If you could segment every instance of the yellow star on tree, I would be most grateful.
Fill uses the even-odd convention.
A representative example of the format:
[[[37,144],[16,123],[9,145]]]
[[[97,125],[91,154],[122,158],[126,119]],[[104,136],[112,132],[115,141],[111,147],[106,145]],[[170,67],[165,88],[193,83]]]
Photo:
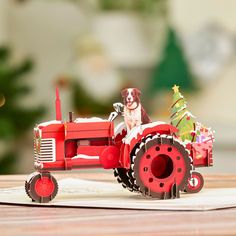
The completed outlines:
[[[175,85],[171,88],[174,90],[174,94],[175,93],[179,92],[179,86]]]

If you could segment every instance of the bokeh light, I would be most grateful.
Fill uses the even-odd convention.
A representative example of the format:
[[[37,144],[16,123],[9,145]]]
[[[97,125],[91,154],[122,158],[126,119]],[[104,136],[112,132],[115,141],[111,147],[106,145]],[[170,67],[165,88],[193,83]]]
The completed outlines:
[[[6,99],[5,101],[5,96],[4,95],[0,93],[0,107],[4,106]]]

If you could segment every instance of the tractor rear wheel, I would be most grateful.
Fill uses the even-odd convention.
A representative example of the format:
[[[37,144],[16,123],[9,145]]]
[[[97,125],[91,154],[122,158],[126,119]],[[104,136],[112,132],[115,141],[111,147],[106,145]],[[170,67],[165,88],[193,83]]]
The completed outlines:
[[[188,181],[187,187],[185,188],[184,192],[189,193],[196,193],[200,192],[204,185],[204,180],[202,175],[198,172],[197,171],[193,171],[191,174],[191,176]]]
[[[55,178],[48,172],[41,172],[43,173],[38,172],[34,172],[33,174],[29,176],[25,183],[25,189],[27,194],[32,200],[33,201],[42,203],[46,203],[52,200],[56,195],[58,191],[58,184]]]
[[[179,141],[175,139],[171,136],[163,135],[155,135],[143,141],[136,151],[132,161],[131,168],[134,174],[135,183],[139,188],[143,195],[152,197],[153,198],[163,199],[178,198],[179,196],[179,191],[183,191],[187,184],[190,177],[191,163],[188,153],[183,145]]]

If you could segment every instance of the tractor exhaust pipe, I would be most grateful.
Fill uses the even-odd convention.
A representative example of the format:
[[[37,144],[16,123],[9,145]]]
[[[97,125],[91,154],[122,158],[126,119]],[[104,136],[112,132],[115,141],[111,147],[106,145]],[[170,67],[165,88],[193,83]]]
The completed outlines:
[[[59,92],[58,88],[56,88],[56,98],[55,102],[56,116],[56,120],[60,121],[62,120],[61,109],[61,104]]]

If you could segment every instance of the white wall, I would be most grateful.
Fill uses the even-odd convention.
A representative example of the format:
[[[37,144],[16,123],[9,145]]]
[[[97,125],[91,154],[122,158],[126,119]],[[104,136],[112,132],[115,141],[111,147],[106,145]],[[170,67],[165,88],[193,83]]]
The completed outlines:
[[[223,28],[231,34],[236,36],[236,13],[235,15],[236,4],[236,0],[229,0],[225,1],[219,0],[200,0],[196,1],[192,0],[170,0],[171,16],[171,21],[182,35],[187,35],[202,28],[206,25],[213,22],[219,23]],[[223,123],[231,123],[235,128],[236,116],[236,110],[235,106],[236,98],[236,63],[235,58],[222,72],[216,80],[207,87],[204,90],[199,96],[194,98],[191,102],[195,114],[199,117],[205,117],[205,119],[211,121],[211,120]]]
[[[233,32],[235,32],[236,28],[235,21],[236,17],[235,12],[236,3],[235,0],[229,0],[225,1],[219,0],[197,0],[199,1],[191,0],[170,0],[171,14],[173,23],[183,32],[190,32],[205,24],[214,20],[218,21],[222,25]]]
[[[4,42],[5,44],[8,38],[7,21],[7,16],[9,8],[9,1],[7,0],[0,0],[0,45],[4,44]]]
[[[56,77],[66,71],[69,71],[71,63],[73,62],[75,41],[79,34],[85,30],[86,26],[86,22],[83,14],[78,7],[73,4],[66,1],[44,1],[32,0],[27,2],[24,4],[19,4],[12,2],[8,17],[8,25],[9,41],[17,57],[23,57],[26,55],[32,56],[35,61],[36,67],[32,76],[31,84],[34,89],[34,98],[30,97],[26,102],[32,105],[40,103],[47,105],[50,110],[49,117],[54,118],[54,97],[53,82]],[[65,113],[70,109],[68,103],[69,98],[69,94],[61,94],[63,106]]]

